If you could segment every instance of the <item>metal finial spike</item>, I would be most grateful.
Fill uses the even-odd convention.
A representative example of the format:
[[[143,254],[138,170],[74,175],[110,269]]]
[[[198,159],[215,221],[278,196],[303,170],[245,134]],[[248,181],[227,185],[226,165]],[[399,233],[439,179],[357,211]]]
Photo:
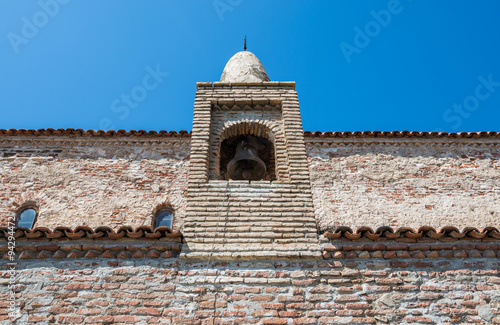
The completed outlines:
[[[248,50],[247,49],[246,42],[246,36],[245,34],[244,43],[244,51]]]

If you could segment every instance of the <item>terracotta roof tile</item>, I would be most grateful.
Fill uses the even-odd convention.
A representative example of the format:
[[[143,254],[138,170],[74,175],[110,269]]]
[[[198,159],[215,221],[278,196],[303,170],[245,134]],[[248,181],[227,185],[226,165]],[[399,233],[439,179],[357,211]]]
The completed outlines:
[[[111,228],[112,227],[103,226],[93,229],[87,226],[79,226],[74,229],[67,227],[57,227],[53,230],[43,227],[38,227],[30,230],[30,229],[22,227],[15,228],[14,233],[14,238],[39,239],[43,238],[50,239],[69,239],[69,240],[106,238],[115,240],[122,239],[138,239],[145,238],[152,239],[181,237],[183,235],[178,231],[173,231],[167,227],[159,227],[154,229],[149,226],[141,226],[135,229],[129,226],[122,226],[116,231]],[[0,227],[0,239],[6,239],[9,235],[9,227]]]
[[[375,231],[368,227],[361,227],[354,231],[348,227],[339,227],[332,231],[328,231],[324,233],[325,237],[331,240],[343,239],[352,240],[362,239],[375,240],[387,239],[392,240],[407,238],[416,240],[428,238],[437,240],[446,238],[455,239],[477,239],[500,240],[500,231],[494,227],[487,227],[481,230],[473,227],[466,227],[461,231],[457,228],[453,226],[449,226],[443,227],[437,230],[429,226],[423,226],[417,229],[405,227],[395,229],[385,226],[379,228]]]
[[[55,129],[49,128],[47,129],[40,129],[36,130],[32,129],[27,130],[25,129],[0,129],[0,135],[7,135],[14,136],[23,135],[46,136],[66,136],[64,135],[89,136],[109,137],[118,136],[151,136],[155,137],[159,136],[166,137],[164,136],[173,137],[190,137],[190,132],[182,130],[178,132],[174,131],[156,131],[134,130],[126,131],[122,129],[117,131],[113,130],[106,131],[100,130],[92,130],[74,129],[70,128],[66,129]]]
[[[352,132],[348,131],[342,132],[325,132],[317,131],[313,132],[309,131],[305,131],[304,134],[305,137],[334,138],[341,138],[354,137],[358,138],[369,137],[408,137],[431,138],[441,137],[444,138],[468,138],[491,137],[500,137],[500,133],[493,131],[469,132],[452,133],[444,132],[430,132],[408,131],[356,131]]]
[[[101,130],[89,130],[66,128],[68,129],[56,129],[49,128],[45,129],[40,129],[36,130],[32,129],[0,129],[0,135],[19,136],[33,135],[36,136],[75,136],[101,137],[143,136],[148,137],[190,137],[192,133],[184,130],[178,132],[174,131],[167,131],[163,130],[159,131],[132,130],[128,131],[122,129],[105,131]],[[495,131],[465,132],[454,133],[442,132],[408,131],[348,131],[340,132],[304,131],[304,137],[334,138],[343,138],[386,137],[395,137],[399,138],[404,137],[435,138],[437,137],[446,138],[473,138],[496,137],[500,137],[500,133]]]

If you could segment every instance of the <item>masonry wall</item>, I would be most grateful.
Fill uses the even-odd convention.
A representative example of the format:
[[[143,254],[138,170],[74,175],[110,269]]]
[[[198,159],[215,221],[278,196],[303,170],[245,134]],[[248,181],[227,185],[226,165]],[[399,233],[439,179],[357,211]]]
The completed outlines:
[[[310,172],[315,215],[320,231],[339,226],[359,227],[368,226],[375,229],[380,226],[419,228],[425,224],[438,228],[451,225],[459,228],[472,227],[500,226],[500,141],[493,138],[466,139],[370,138],[325,138],[306,136],[305,140]],[[32,136],[0,136],[0,225],[6,225],[8,216],[14,216],[19,206],[30,199],[39,203],[41,213],[36,225],[53,229],[57,226],[74,227],[87,224],[92,227],[107,225],[116,228],[122,225],[150,225],[153,211],[159,204],[170,203],[176,211],[175,226],[181,228],[185,216],[190,147],[190,136],[180,137],[130,137]]]
[[[461,230],[465,227],[500,226],[500,141],[491,138],[477,139],[448,138],[444,137],[424,138],[409,137],[405,138],[389,137],[384,138],[364,137],[327,137],[311,136],[306,138],[306,149],[308,154],[315,213],[319,230],[347,226],[354,229],[364,226],[375,228],[383,226],[420,228],[423,224],[435,227],[454,226]]]
[[[13,324],[110,324],[374,324],[500,324],[500,280],[498,259],[481,257],[481,252],[474,258],[432,258],[428,259],[394,258],[400,251],[394,251],[392,257],[387,255],[376,258],[332,258],[316,261],[268,261],[210,262],[185,261],[177,258],[102,259],[68,259],[22,260],[17,264],[18,278],[16,301],[21,307],[21,315]],[[7,285],[0,285],[0,324],[10,324],[7,314],[9,290]],[[6,281],[5,266],[1,277]]]
[[[104,225],[116,228],[122,225],[129,225],[135,227],[142,225],[151,225],[155,208],[163,204],[170,205],[175,211],[174,227],[181,228],[186,206],[186,197],[189,157],[189,137],[107,136],[94,137],[88,136],[66,136],[61,135],[52,137],[32,136],[5,136],[0,138],[0,225],[7,226],[7,218],[15,215],[18,208],[28,201],[35,201],[41,210],[35,226],[53,229],[57,226],[73,227],[87,225],[93,228]]]
[[[198,83],[194,108],[193,129],[191,139],[191,156],[186,221],[183,233],[186,243],[184,253],[190,258],[206,258],[213,257],[226,259],[263,257],[270,258],[287,257],[292,258],[320,256],[309,178],[308,162],[305,150],[299,105],[294,82],[265,82],[252,84],[242,83]],[[261,136],[264,130],[275,145],[276,179],[255,181],[217,180],[217,165],[220,142],[224,140],[224,134],[241,135]]]

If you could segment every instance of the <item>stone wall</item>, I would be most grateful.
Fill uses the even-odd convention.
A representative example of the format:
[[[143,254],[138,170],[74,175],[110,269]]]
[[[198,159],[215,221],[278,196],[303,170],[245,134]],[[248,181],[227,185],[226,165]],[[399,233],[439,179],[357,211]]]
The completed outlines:
[[[338,246],[331,248],[334,258],[326,255],[324,260],[298,261],[188,261],[173,257],[114,258],[110,256],[97,258],[21,259],[17,265],[16,301],[21,308],[21,315],[13,324],[110,324],[328,324],[500,324],[500,293],[499,259],[494,257],[499,245],[484,245],[478,250],[460,250],[461,255],[441,257],[435,249],[451,249],[453,244],[415,245],[408,254],[408,245],[378,243],[377,245],[347,245],[344,249],[350,253],[341,256],[333,252],[343,248]],[[7,284],[8,279],[5,263],[1,272],[3,284],[0,288],[0,324],[10,324],[7,309],[10,292]],[[136,244],[115,243],[115,249],[125,250]],[[433,249],[435,254],[426,258],[425,250]]]
[[[181,228],[185,213],[190,144],[189,137],[151,136],[115,136],[103,137],[58,135],[49,137],[35,136],[5,136],[0,138],[0,225],[6,225],[8,216],[15,216],[18,208],[28,201],[36,202],[40,212],[35,226],[53,228],[57,226],[75,227],[82,225],[93,227],[104,225],[116,228],[122,225],[139,226],[152,224],[154,210],[160,205],[170,205],[175,211],[174,227]]]
[[[500,226],[500,141],[492,138],[470,139],[437,137],[424,139],[387,137],[382,139],[371,137],[353,136],[341,138],[308,136],[306,140],[316,218],[320,230],[335,228],[339,226],[347,226],[354,229],[364,226],[375,228],[382,226],[418,228],[425,225],[436,227],[454,226],[460,229],[467,227]]]
[[[294,82],[230,83],[215,82],[211,83],[198,83],[194,108],[193,129],[191,139],[191,153],[186,220],[183,233],[186,244],[182,253],[190,258],[207,258],[232,259],[244,257],[249,258],[308,258],[320,255],[309,177],[308,163],[305,148],[298,100]],[[220,156],[220,146],[225,136],[265,136],[275,145],[276,179],[251,181],[237,180],[218,180],[217,166]]]
[[[500,141],[489,138],[470,139],[364,138],[320,138],[306,135],[305,140],[309,163],[316,220],[320,231],[341,226],[356,228],[364,226],[416,227],[428,225],[438,228],[451,225],[461,229],[470,227],[500,226]],[[122,225],[150,225],[154,208],[161,204],[171,204],[176,211],[175,227],[182,227],[186,209],[190,145],[190,136],[178,137],[116,136],[111,138],[63,136],[1,136],[0,141],[0,225],[6,225],[8,216],[14,216],[20,205],[29,200],[38,202],[41,212],[36,226],[48,227],[88,225],[92,227],[107,225],[116,228]]]

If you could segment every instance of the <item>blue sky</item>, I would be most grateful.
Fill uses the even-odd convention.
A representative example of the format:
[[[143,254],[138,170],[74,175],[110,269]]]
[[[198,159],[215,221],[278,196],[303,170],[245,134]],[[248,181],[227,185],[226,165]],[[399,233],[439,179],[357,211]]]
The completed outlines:
[[[273,81],[296,81],[304,128],[310,131],[404,130],[457,132],[464,131],[499,131],[500,111],[500,1],[426,1],[422,0],[358,1],[274,1],[254,0],[142,1],[52,0],[28,1],[0,0],[0,128],[61,128],[147,130],[191,130],[196,81],[218,81],[225,65],[231,56],[242,49],[245,33],[248,40],[248,49],[259,57]]]

